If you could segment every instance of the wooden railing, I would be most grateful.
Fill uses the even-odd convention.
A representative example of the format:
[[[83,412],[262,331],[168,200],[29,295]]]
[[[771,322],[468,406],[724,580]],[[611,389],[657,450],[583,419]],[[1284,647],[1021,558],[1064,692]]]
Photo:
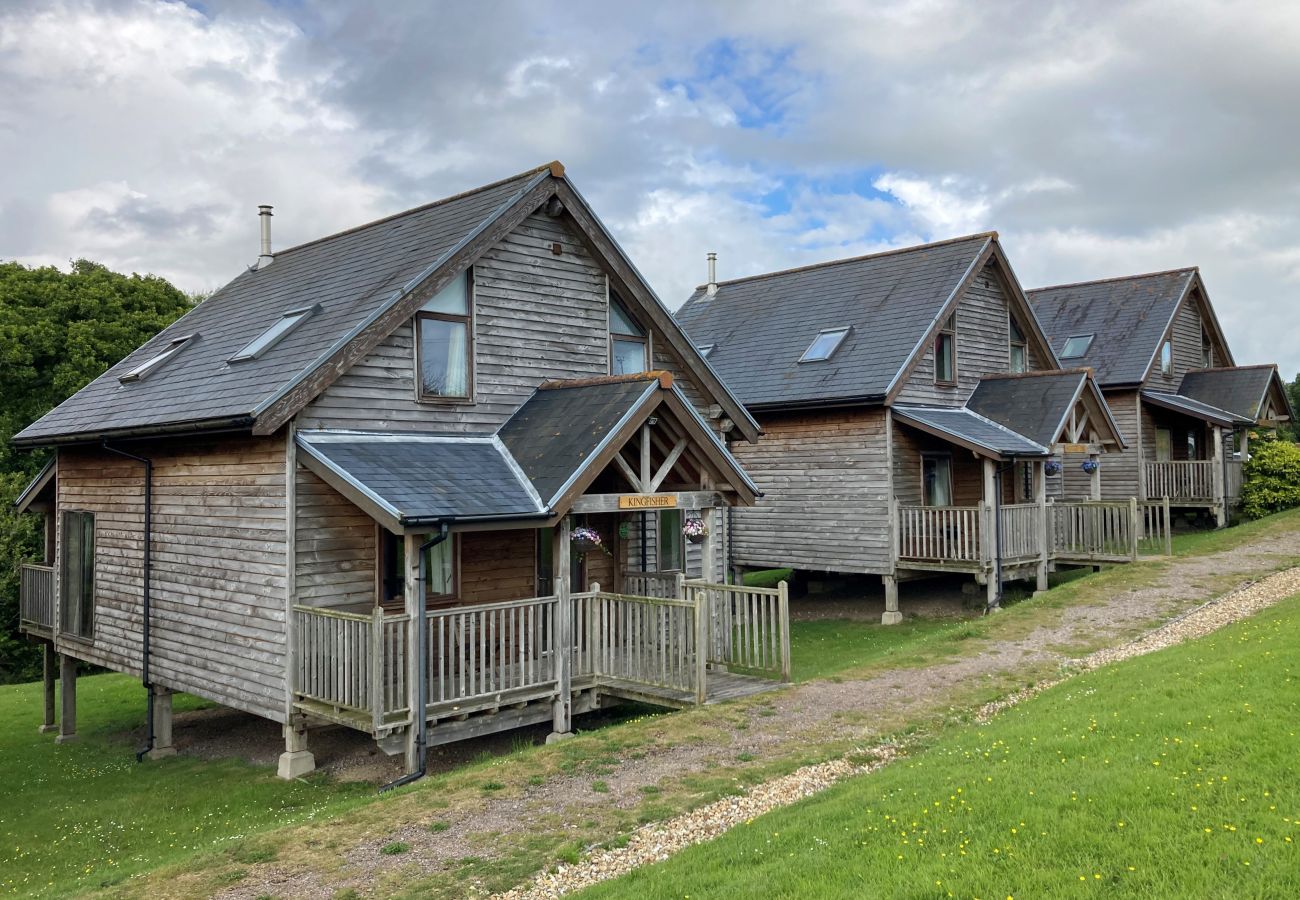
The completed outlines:
[[[53,567],[33,564],[20,564],[20,629],[37,629],[45,631],[53,631],[56,609]]]
[[[980,562],[981,556],[980,521],[983,507],[917,507],[896,505],[898,558],[903,559],[954,562]]]
[[[1211,501],[1216,499],[1214,469],[1219,463],[1214,460],[1146,462],[1145,467],[1145,489],[1147,498],[1169,497],[1172,501],[1187,500]]]
[[[363,718],[376,732],[409,719],[410,693],[406,668],[409,615],[387,615],[378,608],[368,615],[300,605],[293,608],[293,625],[295,632],[295,659],[292,677],[294,695],[348,715],[349,719]]]
[[[432,715],[449,707],[482,705],[477,701],[490,701],[487,705],[497,705],[505,699],[513,703],[552,695],[557,691],[556,647],[556,596],[435,610],[427,613],[428,711]]]
[[[625,570],[623,574],[623,591],[626,595],[661,598],[686,599],[682,587],[686,575],[680,572],[644,572]]]
[[[690,693],[702,704],[705,690],[704,657],[697,650],[707,639],[707,623],[696,603],[688,600],[619,594],[601,591],[596,584],[596,590],[574,596],[574,675],[618,680]]]
[[[1045,536],[1043,508],[1035,503],[1002,505],[999,510],[1000,516],[1000,532],[995,538],[1000,544],[1002,561],[1019,561],[1038,558],[1042,555]]]
[[[1139,521],[1137,500],[1132,499],[1125,501],[1073,501],[1048,504],[1051,527],[1052,554],[1055,558],[1073,561],[1119,561],[1135,559],[1138,551]]]
[[[791,677],[788,588],[786,582],[780,582],[777,588],[764,588],[691,581],[686,584],[690,595],[706,609],[709,626],[708,663],[789,681]]]
[[[1138,553],[1143,554],[1172,555],[1171,511],[1169,498],[1165,497],[1158,501],[1139,501],[1139,517],[1140,533],[1138,537]]]

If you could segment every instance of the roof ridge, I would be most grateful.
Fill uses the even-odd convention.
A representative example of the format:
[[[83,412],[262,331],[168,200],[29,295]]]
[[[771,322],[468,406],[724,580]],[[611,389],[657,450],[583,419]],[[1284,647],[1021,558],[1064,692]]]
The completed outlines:
[[[1186,267],[1128,275],[1048,285],[1027,290],[1025,294],[1033,294],[1050,290],[1057,290],[1065,288],[1087,286],[1161,276],[1166,275],[1192,273],[1199,273],[1199,266]]]
[[[1243,369],[1278,369],[1277,363],[1262,363],[1260,364],[1239,365],[1216,367],[1205,367],[1188,370],[1187,374],[1191,374],[1195,372],[1212,372],[1231,371]]]
[[[564,166],[557,160],[505,178],[432,201],[329,234],[303,242],[273,253],[274,258],[369,228],[442,205],[469,197],[542,172],[549,169],[552,175],[558,178],[564,175]]]
[[[536,390],[552,390],[622,383],[659,381],[664,390],[673,386],[673,374],[665,370],[648,370],[643,372],[572,379],[553,379],[542,382]]]
[[[936,247],[981,238],[998,240],[998,231],[986,231],[926,243],[894,248],[856,256],[815,263],[717,282],[717,286],[730,285],[767,278],[776,277],[805,271],[858,262]],[[706,283],[696,286],[696,291],[707,288]]]
[[[1004,380],[1028,378],[1053,375],[1091,375],[1095,374],[1092,367],[1078,367],[1031,371],[1016,373],[991,373],[980,376],[980,380]]]

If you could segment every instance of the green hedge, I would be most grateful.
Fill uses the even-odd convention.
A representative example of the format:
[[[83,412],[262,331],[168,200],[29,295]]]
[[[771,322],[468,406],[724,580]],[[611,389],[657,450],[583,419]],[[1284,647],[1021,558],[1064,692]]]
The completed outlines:
[[[1271,513],[1300,506],[1300,445],[1276,440],[1270,440],[1251,444],[1251,459],[1245,464],[1242,494],[1242,510],[1248,517],[1255,518]]]

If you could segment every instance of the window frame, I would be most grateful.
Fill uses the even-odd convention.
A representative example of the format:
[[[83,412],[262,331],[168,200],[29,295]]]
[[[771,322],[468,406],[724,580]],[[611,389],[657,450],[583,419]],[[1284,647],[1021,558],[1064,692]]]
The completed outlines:
[[[839,326],[823,329],[818,332],[798,360],[798,364],[829,361],[841,348],[853,329],[849,326]],[[839,334],[839,336],[822,355],[814,357],[809,356],[813,349],[824,336]]]
[[[136,383],[144,379],[160,368],[182,351],[191,343],[198,339],[198,333],[192,333],[171,339],[167,346],[146,360],[138,364],[118,377],[119,382],[124,385]]]
[[[384,608],[405,608],[405,536],[394,534],[377,524],[378,542],[376,557],[376,606]],[[426,609],[442,607],[455,604],[461,601],[461,535],[453,532],[443,544],[451,543],[452,593],[431,594],[426,583],[424,600]],[[400,587],[395,597],[390,597],[389,585]],[[430,536],[422,534],[418,543],[423,544]],[[395,570],[390,576],[390,568]]]
[[[83,510],[63,510],[60,519],[59,554],[58,630],[60,636],[87,642],[94,642],[96,619],[95,613],[96,599],[97,529],[96,515],[92,512]],[[81,566],[86,563],[85,550],[86,525],[88,519],[90,542],[90,563],[89,572],[83,570],[79,572],[80,589],[77,598],[78,606],[77,629],[69,628],[70,618],[69,588],[72,582],[68,541],[69,523],[73,516],[77,518],[81,532],[79,540]]]
[[[685,572],[687,567],[687,554],[683,530],[684,520],[683,511],[679,508],[659,509],[656,525],[656,567],[658,572]],[[670,549],[674,550],[679,565],[669,568],[665,568],[664,563],[665,538],[670,534],[674,535],[673,545]],[[665,515],[676,519],[676,529],[665,528]]]
[[[476,375],[475,352],[476,343],[475,324],[475,283],[473,267],[469,267],[461,275],[465,280],[466,314],[437,313],[417,310],[412,319],[412,341],[414,349],[414,389],[417,402],[438,405],[467,405],[475,403],[476,387]],[[424,319],[464,324],[466,329],[466,394],[462,396],[450,396],[426,393],[424,389],[423,368],[423,344],[421,323]]]
[[[1063,346],[1059,355],[1061,360],[1070,359],[1079,359],[1085,356],[1090,349],[1092,343],[1095,339],[1095,332],[1068,336]],[[1072,354],[1068,353],[1071,342],[1081,340],[1085,341],[1083,347],[1079,352]]]
[[[1028,341],[1023,329],[1019,325],[1014,316],[1008,313],[1008,370],[1015,374],[1022,374],[1029,371],[1029,362]],[[1020,368],[1016,368],[1015,361],[1015,351],[1018,347],[1021,353],[1021,361]]]
[[[614,346],[616,341],[641,344],[642,350],[642,372],[650,371],[652,359],[649,332],[629,311],[618,295],[610,293],[607,303],[607,373],[614,376],[613,368],[615,359]],[[641,329],[642,334],[631,334],[614,330],[614,311],[616,307],[624,319],[634,326]]]
[[[1168,378],[1172,378],[1174,373],[1174,364],[1173,345],[1172,338],[1168,338],[1161,344],[1157,360],[1160,374],[1164,377]]]
[[[957,357],[957,329],[956,312],[954,311],[944,321],[936,333],[933,345],[934,362],[933,366],[934,384],[938,386],[953,387],[957,385],[959,379]],[[948,338],[949,354],[949,378],[940,378],[940,355],[944,337]]]
[[[928,451],[920,453],[921,506],[929,508],[941,508],[954,505],[952,466],[952,456],[951,452],[935,451]],[[946,478],[948,503],[940,505],[928,502],[925,471],[927,462],[932,460],[936,462],[943,461]]]
[[[303,323],[321,310],[322,305],[318,303],[311,306],[301,307],[284,312],[277,320],[261,332],[227,360],[228,363],[238,363],[259,359],[299,328]],[[293,319],[292,323],[283,328],[281,332],[268,340],[260,347],[250,352],[251,348],[287,320]]]
[[[1201,356],[1202,368],[1213,368],[1214,353],[1212,340],[1208,330],[1202,328],[1202,341]]]
[[[1155,457],[1155,462],[1166,462],[1173,461],[1173,434],[1172,429],[1160,427],[1156,427],[1154,431],[1153,453]],[[1164,439],[1164,459],[1161,458],[1161,453],[1162,435]]]

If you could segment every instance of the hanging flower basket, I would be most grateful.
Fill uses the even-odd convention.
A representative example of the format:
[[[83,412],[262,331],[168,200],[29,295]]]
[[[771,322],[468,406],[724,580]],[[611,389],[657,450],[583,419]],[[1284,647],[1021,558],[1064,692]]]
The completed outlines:
[[[1081,469],[1085,472],[1090,474],[1096,471],[1099,467],[1099,462],[1093,459],[1089,459],[1081,463]]]
[[[683,527],[683,532],[689,542],[696,544],[702,543],[709,533],[708,525],[701,518],[691,518],[686,520]]]
[[[1052,476],[1060,474],[1062,470],[1062,466],[1060,460],[1050,459],[1044,464],[1044,470],[1046,475]]]
[[[572,530],[571,541],[576,551],[580,553],[584,553],[594,550],[605,550],[603,541],[598,531],[586,526],[580,526]]]

